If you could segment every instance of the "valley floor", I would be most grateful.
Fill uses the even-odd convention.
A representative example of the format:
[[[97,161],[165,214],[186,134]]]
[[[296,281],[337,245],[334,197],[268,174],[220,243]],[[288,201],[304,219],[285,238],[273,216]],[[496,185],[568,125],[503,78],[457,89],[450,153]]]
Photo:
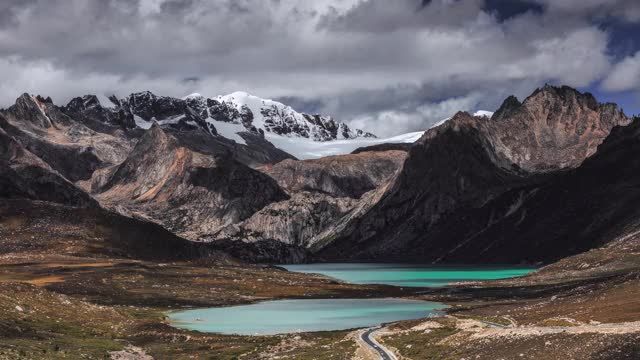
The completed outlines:
[[[317,276],[286,272],[276,268],[223,266],[206,268],[184,263],[157,263],[118,259],[83,258],[64,256],[5,254],[0,259],[0,359],[112,358],[119,359],[172,359],[191,358],[228,359],[376,359],[357,339],[357,332],[342,331],[254,337],[205,334],[173,328],[166,323],[165,312],[189,306],[218,306],[278,298],[391,296],[416,297],[447,302],[452,307],[447,317],[394,323],[375,333],[373,337],[393,351],[399,359],[565,359],[636,359],[640,352],[640,278],[636,272],[605,279],[582,280],[574,284],[542,282],[537,279],[474,284],[463,287],[436,291],[421,295],[400,292],[388,287],[357,286],[339,283]]]
[[[402,289],[386,286],[369,286],[345,284],[317,275],[287,272],[279,268],[238,264],[222,259],[216,264],[146,261],[120,256],[109,240],[115,228],[104,227],[115,222],[104,222],[99,226],[77,226],[81,213],[56,217],[57,208],[43,207],[39,217],[23,218],[16,202],[1,208],[0,225],[0,359],[374,359],[373,354],[357,340],[360,330],[307,333],[273,336],[231,336],[201,333],[173,328],[166,321],[166,312],[187,307],[222,306],[281,298],[380,297],[408,297],[442,302],[450,305],[448,317],[397,322],[373,333],[374,338],[402,359],[640,359],[640,241],[635,234],[600,249],[566,259],[521,278],[459,285],[438,289]],[[86,223],[94,223],[86,211]]]
[[[287,352],[295,355],[296,359],[308,358],[313,359],[321,355],[325,345],[332,345],[325,350],[342,354],[354,353],[355,343],[343,340],[344,332],[261,337],[211,335],[176,329],[167,324],[165,317],[167,311],[189,307],[219,306],[281,298],[404,296],[409,295],[390,287],[354,286],[336,282],[320,276],[291,273],[276,268],[231,266],[201,267],[185,263],[171,263],[163,264],[122,259],[77,258],[65,256],[30,256],[11,254],[0,257],[0,359],[104,358],[110,353],[137,347],[157,359],[179,359],[194,356],[217,359],[259,358],[261,353]]]

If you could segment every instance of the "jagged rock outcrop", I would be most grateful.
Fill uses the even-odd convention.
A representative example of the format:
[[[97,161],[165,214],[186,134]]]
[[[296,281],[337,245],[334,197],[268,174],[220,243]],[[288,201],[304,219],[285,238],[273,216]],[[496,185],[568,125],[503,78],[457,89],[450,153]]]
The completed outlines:
[[[197,152],[214,155],[231,155],[239,161],[249,166],[254,167],[289,159],[293,156],[277,148],[258,132],[250,132],[243,128],[238,135],[242,141],[239,143],[218,133],[212,121],[208,120],[207,106],[203,113],[197,102],[193,102],[191,98],[181,99],[159,96],[147,91],[132,94],[121,100],[114,96],[110,97],[115,107],[111,108],[102,106],[95,95],[87,95],[72,99],[62,110],[71,118],[98,132],[111,134],[134,141],[155,122],[179,140],[181,145]]]
[[[279,262],[299,262],[308,259],[307,250],[303,257],[297,249],[310,249],[317,246],[318,235],[330,228],[353,209],[358,203],[358,198],[389,180],[395,173],[404,161],[406,153],[402,151],[389,151],[385,152],[366,152],[355,155],[343,155],[311,160],[286,160],[272,166],[266,166],[259,169],[278,181],[279,185],[291,194],[291,199],[273,203],[260,210],[244,221],[225,227],[213,237],[218,243],[227,243],[234,241],[248,244],[260,254],[260,258],[264,261],[269,258],[268,249],[274,250],[270,261]],[[237,256],[247,258],[244,254],[237,254],[238,244],[226,250]],[[280,247],[273,247],[276,242],[290,247],[285,251]]]
[[[74,119],[83,123],[94,130],[99,131],[109,131],[109,128],[104,126],[104,124],[112,125],[117,128],[128,129],[134,129],[136,124],[132,113],[121,107],[114,109],[104,107],[95,95],[86,95],[81,97],[77,97],[71,100],[63,109],[64,112]]]
[[[491,119],[471,116],[461,112],[444,124],[427,132],[411,149],[402,169],[385,188],[380,189],[375,196],[365,197],[355,209],[318,237],[315,250],[328,259],[411,259],[415,261],[462,261],[481,262],[488,259],[501,262],[544,261],[553,258],[549,243],[539,238],[544,236],[562,244],[563,249],[554,253],[567,255],[594,246],[594,241],[585,240],[580,246],[554,236],[554,231],[570,236],[571,232],[580,230],[572,224],[588,225],[557,214],[555,218],[564,219],[564,224],[553,222],[546,224],[546,236],[536,230],[531,237],[523,236],[520,218],[514,217],[522,202],[537,194],[545,194],[541,189],[551,179],[570,179],[565,171],[549,173],[554,169],[570,169],[581,164],[615,125],[626,125],[629,121],[615,105],[599,104],[588,94],[582,94],[572,89],[547,87],[536,91],[521,104],[514,98],[509,98]],[[529,217],[530,208],[524,218],[534,222],[548,212],[579,209],[559,200],[551,206],[535,206],[540,215]],[[510,217],[514,232],[505,232],[500,217]],[[585,189],[583,195],[599,191],[595,188]],[[558,193],[550,198],[569,200]],[[587,162],[571,174],[589,166]],[[509,235],[498,240],[498,232]],[[576,194],[575,205],[580,203]]]
[[[0,198],[19,198],[48,201],[77,206],[97,206],[97,202],[84,192],[59,174],[38,157],[28,151],[17,141],[0,128]]]
[[[95,177],[92,190],[103,204],[124,209],[128,212],[156,221],[168,229],[186,238],[195,240],[206,234],[215,232],[225,226],[242,221],[271,202],[283,200],[288,198],[273,179],[234,160],[229,156],[214,157],[201,154],[180,146],[174,137],[166,133],[155,123],[138,142],[129,156],[122,164],[106,169]]]
[[[484,135],[493,142],[495,149],[524,170],[537,172],[576,167],[595,152],[597,147],[615,126],[628,124],[629,120],[617,105],[609,103],[601,104],[589,93],[581,93],[567,86],[557,87],[547,85],[538,89],[521,103],[514,97],[507,98],[489,122],[485,122]]]
[[[200,128],[208,132],[212,135],[217,135],[218,133],[214,125],[205,121],[206,117],[202,117],[193,109],[188,104],[184,99],[162,96],[158,96],[148,91],[143,92],[134,93],[122,99],[111,97],[111,100],[117,107],[132,114],[136,125],[142,128],[148,128],[155,121],[161,124],[180,129],[189,129]]]
[[[80,123],[75,121],[60,110],[48,99],[24,94],[17,99],[15,104],[9,108],[0,112],[4,115],[0,122],[0,126],[30,152],[36,155],[66,178],[73,182],[90,179],[94,171],[99,168],[121,162],[131,149],[131,140],[106,133],[97,132]]]
[[[333,156],[310,160],[285,160],[273,165],[268,165],[257,169],[274,178],[280,186],[290,192],[306,191],[324,193],[336,197],[342,197],[359,198],[363,194],[378,187],[388,180],[401,166],[406,156],[406,152],[393,150],[381,152],[365,152],[354,154]]]

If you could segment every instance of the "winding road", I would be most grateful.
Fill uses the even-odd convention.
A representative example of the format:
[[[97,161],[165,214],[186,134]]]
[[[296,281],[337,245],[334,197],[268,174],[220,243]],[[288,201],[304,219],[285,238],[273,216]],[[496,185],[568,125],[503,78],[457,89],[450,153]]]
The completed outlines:
[[[368,329],[362,332],[361,337],[362,341],[379,354],[381,360],[387,360],[398,360],[393,353],[380,344],[373,338],[371,336],[374,332],[380,329],[380,327],[376,327],[374,328]]]

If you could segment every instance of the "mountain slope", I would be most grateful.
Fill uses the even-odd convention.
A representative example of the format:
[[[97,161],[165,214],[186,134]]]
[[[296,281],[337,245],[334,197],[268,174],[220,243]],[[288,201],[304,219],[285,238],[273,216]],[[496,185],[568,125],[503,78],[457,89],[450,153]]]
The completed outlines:
[[[288,106],[276,101],[260,98],[244,92],[235,92],[230,94],[221,96],[211,99],[206,99],[198,94],[193,94],[185,98],[190,106],[200,109],[200,114],[214,121],[228,122],[242,125],[248,131],[275,135],[306,138],[315,141],[322,141],[348,139],[363,137],[376,137],[359,129],[352,130],[344,123],[337,122],[328,116],[312,115],[298,112]]]
[[[242,135],[227,131],[229,126],[234,127],[234,124],[221,122],[218,127],[225,135],[220,134],[212,122],[208,122],[189,106],[187,101],[175,98],[158,96],[150,92],[143,92],[130,95],[123,99],[110,97],[115,107],[104,107],[93,94],[72,99],[61,111],[71,118],[98,132],[113,134],[117,133],[121,137],[136,139],[156,122],[178,139],[182,145],[198,152],[214,155],[230,154],[239,161],[249,166],[258,166],[283,160],[293,156],[277,148],[258,133],[250,133],[245,128],[237,129]]]
[[[97,202],[58,173],[42,160],[27,150],[17,141],[0,128],[0,198],[22,198],[48,201],[78,206],[97,206]]]
[[[328,194],[334,197],[342,197],[359,198],[363,194],[380,186],[392,176],[400,167],[406,156],[406,152],[398,150],[367,152],[344,155],[324,157],[319,159],[301,160],[285,160],[273,165],[264,166],[258,169],[276,180],[281,187],[290,192],[308,191]]]
[[[589,93],[581,93],[567,86],[557,87],[547,85],[535,91],[521,103],[514,97],[508,97],[492,117],[484,133],[492,142],[497,150],[523,169],[536,172],[576,167],[586,158],[593,154],[597,147],[615,126],[628,124],[629,120],[617,105],[609,103],[601,104]]]
[[[321,256],[332,259],[364,258],[369,259],[410,259],[417,261],[519,262],[524,261],[546,261],[596,246],[598,241],[585,239],[580,246],[553,234],[557,232],[567,236],[584,230],[585,220],[576,221],[559,213],[580,209],[579,195],[568,198],[559,196],[563,190],[548,197],[558,202],[536,205],[537,199],[530,204],[535,210],[522,205],[531,196],[542,193],[543,184],[558,184],[563,181],[574,182],[565,171],[548,173],[550,169],[560,169],[578,166],[606,136],[611,127],[630,122],[614,105],[591,103],[592,96],[571,89],[547,87],[538,90],[521,105],[511,97],[490,120],[461,113],[441,126],[428,131],[411,149],[402,169],[386,188],[379,189],[377,195],[364,199],[355,212],[338,221],[335,228],[320,235],[317,244],[327,245],[325,249],[316,248]],[[540,222],[549,211],[556,211],[554,218],[563,219],[557,223],[540,223],[538,230],[522,228],[522,221]],[[597,213],[592,206],[582,210],[582,219],[596,220]],[[606,181],[575,194],[598,194]],[[513,231],[505,231],[499,217],[509,217]],[[561,248],[549,253],[552,242],[539,240],[544,237],[556,240]],[[543,117],[531,115],[530,109],[545,109]],[[539,136],[554,128],[555,136]],[[617,208],[615,201],[608,202],[602,198],[610,207]],[[537,216],[530,216],[531,211],[538,211]],[[523,207],[526,214],[516,212]]]
[[[334,238],[330,247],[322,252],[322,256],[342,258],[355,257],[376,257],[395,249],[408,249],[406,245],[415,238],[423,235],[424,231],[437,222],[449,212],[459,207],[473,207],[506,190],[513,184],[525,180],[516,170],[511,170],[508,161],[497,156],[492,146],[473,125],[477,119],[466,113],[461,112],[442,125],[429,131],[412,147],[402,168],[385,188],[380,189],[378,196],[363,198],[363,213],[350,219],[337,233],[329,234]]]
[[[195,240],[207,233],[213,233],[224,226],[241,221],[271,202],[286,199],[286,195],[273,179],[234,160],[229,156],[214,157],[195,152],[180,146],[178,141],[172,136],[165,133],[156,122],[140,139],[131,153],[123,163],[97,173],[91,186],[93,192],[102,203],[115,208],[124,208],[128,211],[158,222],[168,229],[184,237]]]
[[[441,244],[459,239],[460,245],[439,257],[439,261],[454,262],[480,258],[490,262],[537,261],[554,261],[566,256],[602,246],[610,240],[640,229],[639,212],[636,205],[640,199],[640,163],[637,156],[640,151],[640,122],[636,120],[628,126],[615,128],[592,157],[586,159],[580,167],[561,174],[557,174],[520,188],[515,188],[478,208],[462,212],[448,219],[435,229],[431,237]]]
[[[132,148],[131,140],[119,134],[97,132],[69,117],[52,103],[50,99],[23,94],[16,101],[14,105],[5,110],[1,110],[3,117],[0,121],[0,126],[30,152],[36,155],[69,180],[73,182],[89,179],[94,171],[100,167],[112,165],[121,162]]]

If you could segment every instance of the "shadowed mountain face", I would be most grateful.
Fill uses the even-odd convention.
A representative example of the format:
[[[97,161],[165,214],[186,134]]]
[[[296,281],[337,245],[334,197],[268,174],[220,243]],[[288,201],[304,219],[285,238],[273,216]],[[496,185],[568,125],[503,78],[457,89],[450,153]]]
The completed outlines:
[[[239,222],[272,202],[287,199],[286,195],[273,179],[238,162],[229,157],[214,157],[201,154],[180,146],[174,137],[166,133],[155,123],[140,139],[128,157],[122,164],[102,170],[95,178],[91,186],[93,192],[102,203],[114,207],[123,208],[132,213],[156,221],[177,234],[195,240],[205,234],[214,233],[224,226]]]
[[[67,204],[77,206],[97,206],[97,202],[58,173],[42,160],[27,150],[0,127],[0,198],[25,198],[35,200],[42,200]]]
[[[128,258],[158,261],[196,261],[207,264],[221,264],[235,261],[212,244],[196,243],[177,236],[159,225],[124,216],[99,207],[86,208],[62,205],[47,201],[33,201],[22,199],[0,199],[0,216],[6,223],[13,224],[11,228],[3,227],[0,232],[5,237],[0,245],[0,254],[12,253],[51,254],[96,258]]]
[[[14,105],[2,112],[3,117],[0,121],[0,126],[30,152],[39,157],[66,178],[73,182],[80,180],[88,180],[96,169],[121,162],[131,149],[131,141],[121,133],[117,134],[98,132],[72,119],[51,103],[50,99],[23,94],[19,97]]]
[[[356,252],[352,255],[376,257],[393,249],[405,249],[412,240],[423,235],[425,230],[436,224],[448,213],[457,208],[478,206],[492,197],[505,191],[514,184],[524,181],[525,177],[519,174],[517,170],[511,169],[508,161],[498,156],[490,144],[473,125],[478,120],[466,113],[459,113],[445,124],[428,132],[412,147],[401,170],[391,181],[378,197],[363,198],[363,213],[351,219],[340,232],[332,235],[335,239],[329,249],[322,252],[323,256],[338,257],[347,257],[353,248]]]
[[[335,228],[325,232],[317,243],[329,244],[317,251],[320,256],[331,259],[372,259],[453,262],[500,262],[507,263],[549,261],[597,246],[607,241],[606,233],[626,224],[628,199],[633,202],[635,194],[622,192],[622,188],[632,189],[636,179],[631,171],[624,176],[617,173],[634,164],[634,125],[615,129],[595,156],[584,161],[606,137],[613,125],[630,123],[615,106],[597,104],[590,95],[563,88],[546,87],[537,91],[522,104],[509,98],[492,119],[475,118],[465,113],[459,113],[443,125],[427,132],[410,151],[403,168],[385,189],[380,189],[377,196],[363,199],[356,213],[349,214],[336,223]],[[547,142],[537,142],[539,135],[553,128],[556,135],[545,138]],[[541,111],[536,115],[531,110],[538,101]],[[624,139],[628,144],[612,147],[612,143],[619,143]],[[585,131],[575,131],[584,127],[582,121],[588,125]],[[570,169],[554,172],[548,171],[555,168]],[[566,133],[560,137],[559,129],[565,129]]]

